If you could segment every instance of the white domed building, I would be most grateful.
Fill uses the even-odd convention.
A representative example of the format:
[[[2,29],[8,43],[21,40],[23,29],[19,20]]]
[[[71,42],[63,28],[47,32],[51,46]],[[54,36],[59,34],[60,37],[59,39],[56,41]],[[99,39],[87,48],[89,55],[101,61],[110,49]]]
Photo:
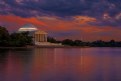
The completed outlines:
[[[47,42],[47,33],[38,29],[38,28],[31,24],[27,24],[19,28],[18,32],[29,32],[29,35],[32,36],[33,36],[33,41],[35,44],[39,44],[39,42]]]
[[[37,27],[33,26],[35,25],[29,24],[27,24],[25,25],[18,29],[20,30],[17,31],[22,32],[30,31],[29,32],[37,31],[38,30]]]
[[[47,42],[47,35],[48,33],[44,31],[38,29],[38,28],[31,24],[27,24],[25,25],[20,28],[19,28],[18,32],[29,32],[31,37],[32,35],[33,37],[33,41],[35,45],[42,46],[56,46],[60,44],[51,43]]]

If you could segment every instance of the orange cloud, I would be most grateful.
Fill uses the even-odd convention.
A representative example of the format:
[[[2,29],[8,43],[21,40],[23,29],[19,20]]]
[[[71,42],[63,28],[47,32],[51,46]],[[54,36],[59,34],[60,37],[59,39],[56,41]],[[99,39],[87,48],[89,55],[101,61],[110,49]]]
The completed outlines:
[[[75,17],[71,20],[66,20],[55,17],[56,16],[48,17],[44,16],[35,18],[34,17],[30,18],[24,18],[16,16],[8,15],[9,16],[1,15],[0,16],[0,23],[2,23],[9,24],[7,28],[10,30],[16,30],[23,25],[27,23],[31,23],[38,27],[40,29],[47,31],[51,31],[53,33],[55,32],[59,34],[60,32],[62,33],[67,31],[68,32],[78,32],[78,36],[77,34],[73,34],[72,36],[72,34],[67,36],[64,34],[65,35],[60,35],[60,37],[58,36],[55,38],[62,39],[69,38],[74,39],[91,40],[100,40],[98,39],[107,40],[113,39],[117,40],[121,40],[120,35],[121,37],[121,28],[119,27],[118,27],[103,26],[103,27],[98,26],[90,25],[89,22],[96,22],[98,21],[94,18],[83,16],[77,16]]]
[[[33,17],[29,18],[24,18],[16,16],[10,15],[6,16],[4,15],[0,15],[0,22],[3,22],[7,24],[7,23],[16,24],[18,25],[16,27],[12,27],[13,29],[12,30],[17,29],[21,26],[28,23],[31,23],[35,25],[39,26],[43,27],[41,26],[46,26],[46,24],[45,23],[40,21],[37,19]],[[11,27],[7,29],[10,29],[11,31],[11,28]]]
[[[75,18],[74,16],[75,20],[81,24],[87,24],[89,22],[94,22],[98,21],[94,18],[86,16],[75,16]]]

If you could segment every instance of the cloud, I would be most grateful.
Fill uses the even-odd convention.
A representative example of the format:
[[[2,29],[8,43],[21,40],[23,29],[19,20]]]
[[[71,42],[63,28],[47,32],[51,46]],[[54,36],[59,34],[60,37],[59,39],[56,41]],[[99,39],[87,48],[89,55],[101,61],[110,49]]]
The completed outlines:
[[[64,37],[64,35],[68,37],[77,38],[79,39],[82,36],[84,36],[84,39],[91,39],[89,40],[96,39],[100,39],[98,38],[103,37],[106,39],[111,39],[111,36],[115,37],[116,39],[120,39],[119,37],[121,34],[119,33],[121,29],[121,9],[120,0],[0,0],[0,25],[4,25],[7,26],[11,31],[11,28],[16,29],[20,27],[22,25],[26,23],[31,23],[38,26],[42,26],[41,29],[46,30],[51,33],[58,35],[58,37]],[[77,36],[79,35],[80,37]]]
[[[44,26],[45,27],[46,27],[46,24],[44,22],[40,21],[37,19],[33,17],[29,18],[23,18],[16,16],[11,16],[7,15],[9,16],[0,15],[0,26],[3,26],[8,27],[6,28],[10,30],[8,31],[14,31],[19,29],[17,28],[19,28],[23,25],[29,23],[36,25],[39,29],[39,26],[42,30]],[[45,28],[45,29],[46,29],[47,28]]]
[[[31,11],[36,11],[37,13],[37,15],[49,14],[53,15],[62,16],[62,17],[67,16],[84,15],[91,16],[95,16],[93,17],[97,16],[102,15],[105,11],[110,12],[113,10],[113,11],[114,12],[109,14],[114,14],[119,12],[120,8],[120,5],[115,2],[111,0],[107,1],[108,0],[90,0],[92,1],[88,0],[3,0],[5,1],[1,0],[0,1],[5,4],[1,4],[0,6],[4,6],[3,5],[7,8],[10,8],[11,9],[11,13],[14,13],[16,15],[20,15],[21,17],[21,13],[19,14],[17,14],[17,12],[19,13],[19,9],[21,12],[22,10],[24,14],[25,12],[25,16],[27,16],[26,12],[24,10],[28,11],[30,13],[27,15],[31,14],[30,16],[34,16],[32,15]],[[119,6],[117,9],[116,5]],[[4,9],[3,11],[5,11]]]
[[[90,25],[90,23],[96,22],[98,21],[93,21],[96,19],[94,18],[83,16],[74,17],[73,19],[69,20],[64,20],[55,16],[51,17],[47,16],[39,17],[38,19],[34,17],[28,18],[23,18],[21,17],[8,15],[8,16],[1,15],[0,18],[0,25],[3,26],[7,27],[7,29],[11,30],[9,31],[14,31],[21,27],[22,26],[27,23],[31,23],[36,26],[40,29],[48,32],[49,35],[54,37],[58,39],[63,39],[67,38],[74,39],[79,39],[87,41],[87,40],[91,41],[89,40],[100,40],[98,39],[107,40],[113,39],[117,40],[121,40],[120,35],[121,37],[121,29],[120,27],[114,28],[116,27],[106,26],[101,27],[103,26]],[[83,17],[83,21],[82,19]]]
[[[22,17],[30,17],[47,16],[56,16],[67,19],[76,16],[83,16],[92,17],[96,19],[103,25],[109,25],[116,26],[120,26],[121,18],[120,14],[121,8],[120,1],[118,0],[86,0],[0,0],[0,14],[5,15],[14,15]],[[101,26],[100,23],[99,25]],[[105,22],[106,20],[106,24]],[[97,24],[96,22],[95,24]]]

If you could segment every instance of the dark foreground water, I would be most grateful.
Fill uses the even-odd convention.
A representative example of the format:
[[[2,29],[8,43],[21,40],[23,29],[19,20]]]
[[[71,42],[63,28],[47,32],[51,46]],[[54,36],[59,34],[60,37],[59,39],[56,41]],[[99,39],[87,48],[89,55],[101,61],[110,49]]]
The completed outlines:
[[[121,48],[54,48],[38,48],[34,49],[29,49],[9,50],[0,50],[0,81],[121,81]]]

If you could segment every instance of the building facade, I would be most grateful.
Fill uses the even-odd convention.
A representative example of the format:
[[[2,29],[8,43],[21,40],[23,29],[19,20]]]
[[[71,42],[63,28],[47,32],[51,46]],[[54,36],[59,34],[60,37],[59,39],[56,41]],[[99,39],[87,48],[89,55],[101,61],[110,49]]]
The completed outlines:
[[[38,32],[37,30],[34,34],[34,41],[37,42],[47,42],[47,33],[43,31],[38,30]]]
[[[25,25],[20,28],[19,28],[18,32],[29,32],[29,35],[33,37],[33,43],[38,46],[58,46],[59,45],[60,47],[61,44],[58,44],[47,42],[47,37],[48,33],[44,31],[37,29],[38,28],[31,24],[27,24]]]

